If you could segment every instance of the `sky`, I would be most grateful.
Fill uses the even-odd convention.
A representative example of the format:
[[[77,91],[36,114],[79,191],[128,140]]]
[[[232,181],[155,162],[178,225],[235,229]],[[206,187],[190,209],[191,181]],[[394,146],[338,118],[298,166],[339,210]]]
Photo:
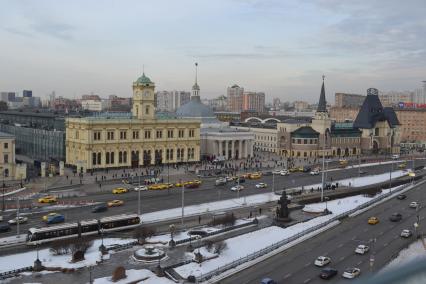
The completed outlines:
[[[334,92],[365,93],[367,88],[375,87],[381,90],[411,90],[422,87],[421,81],[426,80],[426,0],[302,0],[168,0],[75,0],[71,1],[39,0],[0,0],[0,91],[20,91],[31,88],[35,96],[45,96],[54,90],[59,95],[72,98],[93,92],[105,97],[111,94],[128,97],[132,94],[131,85],[143,72],[155,82],[157,90],[190,90],[194,82],[194,63],[198,61],[198,80],[203,98],[212,98],[226,93],[226,87],[236,84],[250,91],[264,91],[269,102],[276,96],[283,101],[302,100],[313,102],[318,101],[323,73],[325,77],[327,100],[334,101]]]

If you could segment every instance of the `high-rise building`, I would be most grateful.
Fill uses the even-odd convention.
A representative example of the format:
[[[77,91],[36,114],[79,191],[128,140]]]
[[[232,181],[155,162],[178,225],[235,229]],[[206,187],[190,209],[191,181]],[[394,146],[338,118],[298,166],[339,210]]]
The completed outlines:
[[[242,111],[255,111],[259,113],[263,113],[265,110],[265,93],[261,92],[244,92],[243,94],[243,98]]]
[[[0,100],[6,102],[13,101],[15,98],[15,92],[1,92],[0,95]]]
[[[32,97],[32,90],[23,90],[23,97]]]
[[[279,110],[281,107],[281,102],[279,98],[273,98],[273,101],[272,106],[274,109],[275,110]]]
[[[190,92],[183,91],[179,91],[173,90],[175,91],[160,91],[155,94],[156,98],[156,106],[157,110],[162,111],[174,112],[176,109],[185,104],[189,102],[190,98]]]
[[[357,94],[341,93],[335,93],[335,106],[338,107],[360,107],[363,103],[365,99],[364,95]]]
[[[234,112],[241,112],[242,110],[242,103],[243,99],[242,99],[244,91],[244,88],[237,86],[239,85],[234,84],[233,86],[227,88],[228,108],[229,111]]]

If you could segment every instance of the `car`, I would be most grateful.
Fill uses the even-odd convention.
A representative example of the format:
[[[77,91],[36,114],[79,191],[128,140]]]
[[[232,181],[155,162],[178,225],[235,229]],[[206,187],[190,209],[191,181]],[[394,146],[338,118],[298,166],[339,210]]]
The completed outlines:
[[[410,208],[414,208],[415,209],[419,207],[419,203],[414,201],[410,203],[409,206]]]
[[[378,222],[379,224],[379,219],[376,217],[373,216],[368,219],[368,224],[373,225],[377,224]]]
[[[174,187],[174,184],[170,183],[165,183],[165,184],[169,189]]]
[[[154,185],[149,185],[148,188],[150,190],[159,190],[168,189],[168,186],[167,186],[163,184],[152,184]],[[182,186],[183,185],[179,186],[182,187]]]
[[[362,255],[368,252],[369,250],[369,246],[363,245],[358,245],[355,250],[355,253],[358,254],[362,254]]]
[[[46,197],[39,198],[38,201],[40,203],[55,203],[57,202],[57,198],[54,196],[44,196]]]
[[[57,214],[53,216],[49,216],[47,220],[47,224],[52,224],[61,223],[65,221],[65,219],[64,215],[61,214]]]
[[[47,222],[49,218],[53,216],[60,215],[59,213],[52,212],[48,214],[43,216],[42,219],[44,222]]]
[[[398,200],[402,200],[406,199],[407,196],[404,194],[399,194],[397,197]]]
[[[281,170],[280,173],[281,176],[284,176],[289,175],[289,171],[287,170]]]
[[[321,256],[317,257],[317,258],[314,263],[315,266],[322,267],[330,263],[331,263],[331,258],[329,257],[324,256]]]
[[[124,204],[124,201],[120,200],[113,200],[111,201],[110,201],[107,203],[108,207],[115,207],[120,206]]]
[[[299,168],[297,168],[293,167],[295,168],[291,168],[290,167],[289,172],[295,172],[299,171]]]
[[[120,188],[122,187],[113,189],[112,193],[114,194],[118,194],[127,193],[128,191],[128,189],[124,188]]]
[[[273,175],[273,172],[271,171],[265,171],[267,172],[263,172],[263,176],[269,176]]]
[[[260,283],[261,284],[277,284],[277,282],[270,278],[263,278]]]
[[[202,183],[202,181],[200,180],[192,180],[194,181],[190,181],[194,184],[201,185]]]
[[[408,165],[406,163],[402,163],[398,165],[399,166],[397,167],[401,169],[406,167]]]
[[[304,172],[304,167],[298,167],[297,170],[298,171],[300,172]]]
[[[236,185],[236,186],[231,187],[231,191],[239,191],[244,189],[244,186],[240,185]]]
[[[227,179],[225,178],[220,178],[215,181],[215,185],[218,186],[225,185],[227,183]]]
[[[401,220],[402,218],[402,214],[398,213],[393,213],[389,218],[389,220],[393,222],[397,222]]]
[[[257,185],[256,183],[256,188],[266,188],[267,186],[267,184],[265,183],[258,183]]]
[[[302,171],[306,173],[311,172],[311,167],[307,166],[304,166]]]
[[[392,159],[395,159],[393,160],[398,159],[401,157],[397,154],[393,154],[395,155],[392,155]]]
[[[347,268],[342,275],[342,277],[349,279],[352,279],[358,277],[360,275],[361,271],[359,268]]]
[[[259,173],[254,173],[249,175],[249,179],[259,179],[263,176]]]
[[[319,175],[320,173],[321,172],[317,169],[316,169],[312,171],[311,170],[310,175]]]
[[[318,276],[322,279],[329,279],[335,276],[335,274],[336,276],[338,272],[337,270],[333,268],[328,267],[323,269],[322,268],[320,275]]]
[[[11,228],[9,224],[7,223],[1,223],[0,226],[0,232],[7,232],[11,230]]]
[[[412,234],[411,230],[405,229],[403,230],[402,230],[400,235],[401,237],[408,238],[412,236]]]
[[[244,183],[245,182],[245,178],[244,177],[240,177],[236,179],[235,182],[236,183]]]
[[[232,181],[236,179],[237,178],[232,176],[228,176],[224,178],[227,180],[225,181]]]
[[[359,174],[362,175],[368,174],[367,173],[367,171],[363,170],[359,170]]]
[[[99,205],[98,205],[92,208],[92,213],[97,213],[104,212],[108,210],[108,208],[107,204],[101,204]]]
[[[148,190],[148,187],[143,185],[142,186],[138,186],[134,188],[134,191],[144,191]]]
[[[28,218],[23,216],[18,216],[20,217],[16,217],[8,221],[9,224],[11,225],[15,225],[19,223],[20,224],[26,223],[28,220]]]
[[[278,175],[282,173],[280,172],[284,170],[275,169],[277,170],[273,170],[272,172],[273,174],[277,174]]]

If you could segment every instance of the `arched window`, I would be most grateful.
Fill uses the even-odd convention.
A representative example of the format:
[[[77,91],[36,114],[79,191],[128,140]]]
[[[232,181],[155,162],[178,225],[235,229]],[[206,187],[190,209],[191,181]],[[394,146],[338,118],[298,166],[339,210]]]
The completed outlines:
[[[147,105],[145,110],[147,111],[145,111],[146,115],[148,115],[150,110],[150,107],[148,106]]]
[[[8,177],[9,175],[9,169],[5,169],[4,172],[4,177]]]

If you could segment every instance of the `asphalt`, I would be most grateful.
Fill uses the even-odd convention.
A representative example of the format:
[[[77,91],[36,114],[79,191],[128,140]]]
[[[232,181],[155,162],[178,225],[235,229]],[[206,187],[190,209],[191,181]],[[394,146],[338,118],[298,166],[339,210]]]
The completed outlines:
[[[138,193],[133,191],[123,194],[112,194],[112,189],[123,184],[109,185],[104,186],[100,189],[96,184],[89,186],[88,184],[85,189],[74,193],[82,196],[75,197],[63,197],[58,200],[70,203],[84,201],[107,202],[114,199],[122,199],[125,203],[123,206],[111,208],[106,212],[98,213],[91,213],[92,206],[53,210],[46,207],[42,207],[28,211],[21,211],[21,213],[26,215],[29,219],[28,223],[20,225],[20,233],[25,233],[29,228],[43,226],[45,225],[42,221],[41,217],[49,212],[56,212],[64,214],[66,222],[84,220],[126,213],[137,213],[138,203]],[[228,189],[235,184],[233,182],[223,186],[214,186],[214,178],[203,179],[203,185],[199,188],[189,189],[185,189],[185,206],[234,198],[239,194]],[[145,213],[181,207],[181,188],[176,188],[168,190],[163,190],[155,191],[153,190],[141,192],[141,213]],[[291,173],[289,176],[283,176],[275,175],[275,190],[319,183],[321,182],[321,175],[317,176],[312,176],[308,173]],[[240,198],[251,195],[268,192],[272,192],[273,176],[264,176],[260,179],[256,180],[248,180],[243,184],[246,188],[239,193]],[[338,180],[358,176],[358,168],[353,169],[337,170],[327,174],[328,179]],[[390,164],[382,165],[362,168],[369,175],[373,175],[390,171]],[[1,233],[0,237],[4,237],[18,234],[14,225],[9,233]],[[260,189],[255,188],[256,183],[263,182],[268,184],[268,188]],[[6,212],[3,215],[5,221],[15,216],[15,212]],[[416,161],[416,165],[423,165],[425,160]],[[27,200],[20,203],[32,202]],[[69,191],[65,191],[67,195],[71,193]]]
[[[413,226],[417,219],[416,210],[408,207],[411,201],[417,201],[424,206],[417,211],[420,217],[420,227],[419,232],[423,232],[424,220],[426,213],[426,196],[424,192],[426,185],[421,185],[405,193],[408,199],[400,200],[394,198],[375,207],[357,216],[343,220],[341,224],[268,259],[219,282],[223,284],[231,283],[248,284],[260,283],[262,278],[269,277],[280,283],[330,283],[345,283],[349,281],[340,277],[345,269],[351,267],[357,267],[361,269],[361,277],[368,277],[379,270],[391,260],[398,255],[399,251],[406,247],[415,240],[414,236],[408,239],[401,238],[400,234],[403,229],[409,229],[413,230]],[[318,256],[330,256],[333,262],[329,266],[338,269],[338,275],[327,281],[319,278],[320,269],[313,264]],[[358,255],[353,252],[358,244],[366,244],[370,246],[370,252],[364,255]],[[402,213],[403,219],[399,222],[389,222],[389,216],[396,212]],[[379,218],[380,222],[375,225],[370,225],[366,222],[371,215]],[[369,262],[373,255],[374,262]]]

